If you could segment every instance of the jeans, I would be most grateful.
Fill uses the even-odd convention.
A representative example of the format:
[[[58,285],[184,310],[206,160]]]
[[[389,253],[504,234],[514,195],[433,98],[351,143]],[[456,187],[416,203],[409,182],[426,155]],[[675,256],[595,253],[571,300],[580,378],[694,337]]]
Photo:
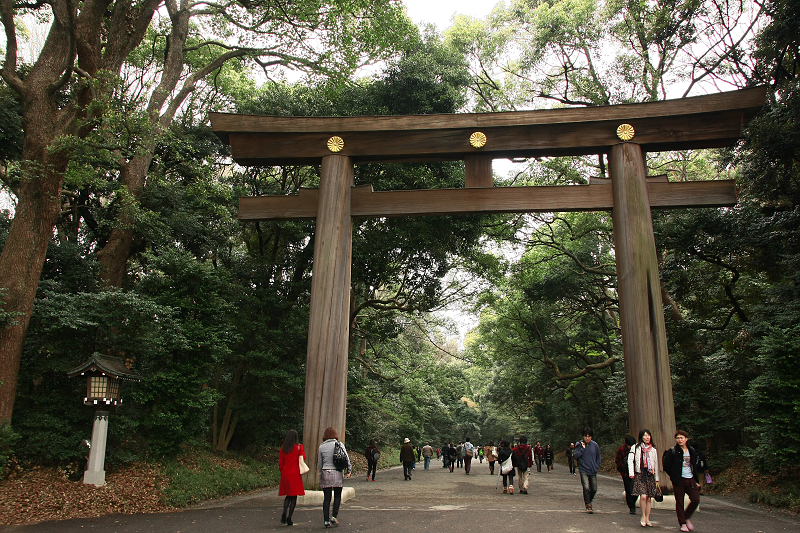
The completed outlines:
[[[465,457],[464,459],[465,471],[468,475],[470,473],[471,467],[472,457]]]
[[[424,459],[424,469],[429,469],[431,458],[430,456],[425,456]]]
[[[693,478],[682,478],[682,483],[677,485],[673,484],[676,506],[676,512],[678,520],[681,525],[685,524],[699,505],[699,487]],[[690,501],[689,505],[684,509],[684,495],[689,494]]]
[[[583,491],[584,503],[587,505],[591,504],[597,492],[597,475],[591,475],[581,471],[580,475]]]
[[[371,476],[374,481],[375,478],[377,464],[377,462],[369,461],[368,462],[367,478],[369,478],[371,472]]]
[[[338,515],[338,513],[341,502],[342,487],[328,487],[322,489],[324,494],[323,505],[323,509],[324,521],[329,521],[331,515],[329,513],[332,492],[333,494],[333,513],[332,515],[335,519]]]

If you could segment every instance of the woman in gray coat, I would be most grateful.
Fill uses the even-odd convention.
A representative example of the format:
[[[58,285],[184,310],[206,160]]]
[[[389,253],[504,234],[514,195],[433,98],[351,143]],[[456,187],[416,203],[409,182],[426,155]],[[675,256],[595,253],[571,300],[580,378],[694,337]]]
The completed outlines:
[[[319,447],[318,457],[319,479],[319,485],[324,494],[323,505],[324,526],[328,528],[338,524],[337,516],[341,502],[341,496],[343,485],[343,471],[338,469],[334,463],[334,454],[337,446],[341,447],[347,460],[347,478],[351,477],[352,467],[349,457],[343,443],[339,442],[336,430],[328,426],[323,435],[323,442]],[[329,513],[332,494],[333,496],[333,514]]]

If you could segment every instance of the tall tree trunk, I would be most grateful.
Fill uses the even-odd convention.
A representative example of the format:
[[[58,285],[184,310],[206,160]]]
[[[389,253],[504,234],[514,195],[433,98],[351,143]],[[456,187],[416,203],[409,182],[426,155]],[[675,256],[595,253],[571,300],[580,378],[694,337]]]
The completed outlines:
[[[105,246],[97,252],[97,258],[101,265],[100,274],[100,279],[111,287],[121,287],[126,271],[127,261],[130,255],[133,239],[135,222],[129,209],[123,206],[116,225],[112,230],[111,234]],[[130,198],[138,204],[144,188],[148,169],[152,160],[155,147],[155,142],[146,148],[145,154],[134,157],[131,161],[123,164],[120,174],[120,181]]]
[[[5,244],[0,255],[0,287],[7,289],[3,302],[4,310],[15,314],[14,323],[0,330],[0,423],[11,423],[22,351],[34,304],[39,280],[49,243],[53,235],[53,229],[60,213],[60,191],[66,162],[58,156],[44,156],[38,161],[45,161],[44,168],[30,162],[34,156],[30,153],[38,151],[38,147],[27,141],[23,154],[25,177],[16,191],[18,202]]]

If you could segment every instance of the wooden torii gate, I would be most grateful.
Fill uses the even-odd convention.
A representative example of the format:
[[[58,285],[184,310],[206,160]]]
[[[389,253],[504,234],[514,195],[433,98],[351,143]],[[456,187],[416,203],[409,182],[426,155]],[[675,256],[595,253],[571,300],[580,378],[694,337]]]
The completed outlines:
[[[415,216],[515,212],[542,212],[611,210],[613,225],[630,429],[651,428],[657,448],[663,451],[673,439],[675,420],[669,360],[650,208],[733,206],[737,202],[734,181],[676,182],[656,181],[646,176],[643,152],[731,146],[740,138],[744,124],[764,105],[765,87],[676,100],[600,107],[476,114],[315,118],[211,114],[212,129],[230,144],[234,161],[244,165],[322,164],[319,190],[302,189],[298,195],[240,198],[240,220],[316,219],[307,363],[303,438],[311,470],[304,480],[306,488],[317,487],[316,449],[325,428],[332,425],[344,440],[347,386],[352,217]],[[610,180],[583,186],[493,187],[492,158],[541,157],[608,154]],[[465,188],[374,192],[371,186],[353,187],[354,164],[376,162],[411,162],[465,160]]]

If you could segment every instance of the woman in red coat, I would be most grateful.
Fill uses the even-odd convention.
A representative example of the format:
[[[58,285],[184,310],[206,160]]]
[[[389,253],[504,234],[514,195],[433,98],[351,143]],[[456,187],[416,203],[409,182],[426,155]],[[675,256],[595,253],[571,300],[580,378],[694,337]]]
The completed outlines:
[[[279,454],[279,468],[281,475],[279,489],[279,495],[285,495],[281,524],[293,525],[292,517],[297,501],[297,496],[305,494],[299,466],[299,460],[300,456],[306,458],[302,444],[299,444],[298,433],[294,430],[289,430],[286,435]]]

